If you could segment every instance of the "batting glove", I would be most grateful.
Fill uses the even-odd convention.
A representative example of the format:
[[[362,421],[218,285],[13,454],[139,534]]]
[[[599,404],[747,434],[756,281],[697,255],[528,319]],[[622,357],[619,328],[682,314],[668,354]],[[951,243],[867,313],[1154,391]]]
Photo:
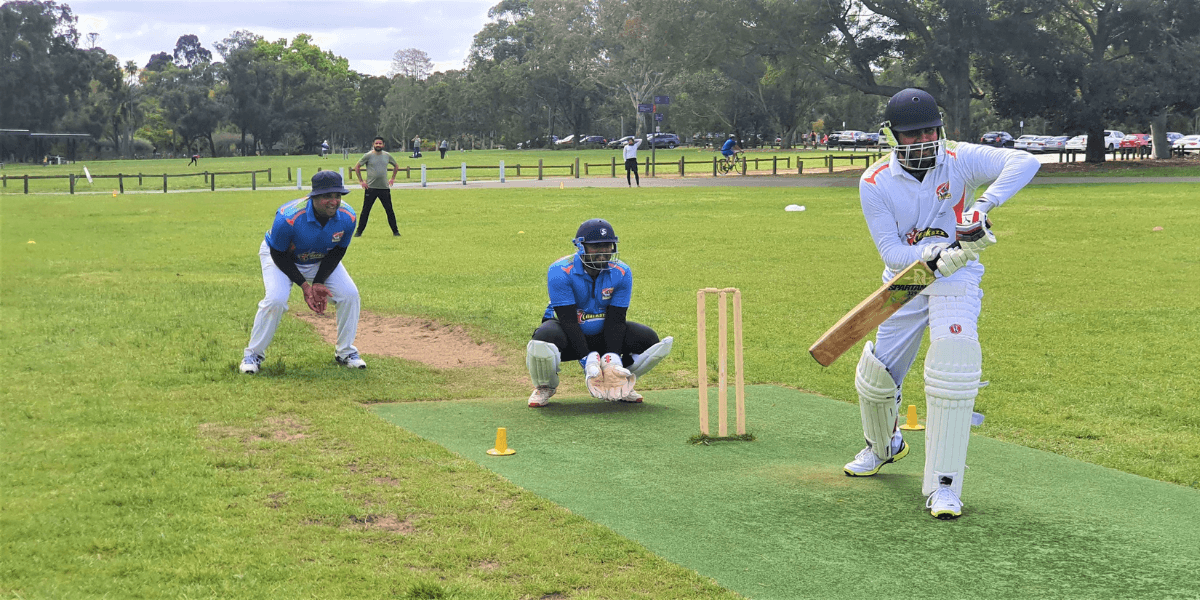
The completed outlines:
[[[931,270],[937,272],[943,277],[949,276],[972,260],[977,260],[978,256],[976,252],[959,247],[952,247],[947,244],[940,243],[925,246],[922,250],[921,260],[925,262]]]
[[[977,254],[987,247],[995,244],[997,240],[991,231],[991,223],[985,212],[973,208],[963,213],[957,224],[957,240],[962,248],[973,252]]]

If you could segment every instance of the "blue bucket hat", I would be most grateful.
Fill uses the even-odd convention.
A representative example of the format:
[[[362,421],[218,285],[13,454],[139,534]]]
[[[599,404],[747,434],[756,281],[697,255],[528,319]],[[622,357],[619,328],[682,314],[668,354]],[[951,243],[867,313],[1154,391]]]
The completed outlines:
[[[342,177],[338,172],[326,170],[317,172],[312,178],[312,190],[308,195],[309,198],[330,193],[335,193],[348,194],[351,190],[344,187]]]

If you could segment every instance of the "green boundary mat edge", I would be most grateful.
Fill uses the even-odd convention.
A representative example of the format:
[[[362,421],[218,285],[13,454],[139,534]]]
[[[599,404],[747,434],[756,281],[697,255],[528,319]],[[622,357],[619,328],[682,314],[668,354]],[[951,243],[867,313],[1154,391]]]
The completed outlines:
[[[523,398],[401,403],[372,407],[386,420],[476,462],[520,486],[639,543],[656,554],[717,581],[721,585],[751,598],[1198,598],[1200,588],[1200,491],[1144,478],[973,434],[964,491],[964,517],[951,522],[930,518],[920,492],[924,455],[923,432],[905,432],[914,451],[871,478],[847,478],[840,469],[863,445],[857,406],[777,386],[747,387],[747,428],[758,440],[694,445],[685,443],[698,429],[697,390],[650,391],[644,404],[607,403],[585,397],[555,397],[547,408],[529,409]],[[499,427],[505,427],[513,456],[489,457]],[[712,435],[716,435],[716,389],[710,395]]]

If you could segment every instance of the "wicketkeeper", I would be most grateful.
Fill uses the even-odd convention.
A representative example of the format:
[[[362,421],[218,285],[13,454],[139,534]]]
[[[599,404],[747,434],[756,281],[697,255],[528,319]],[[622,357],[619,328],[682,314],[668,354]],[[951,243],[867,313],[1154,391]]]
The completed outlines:
[[[579,360],[584,369],[588,390],[594,397],[610,401],[641,403],[644,397],[632,389],[638,377],[648,372],[670,353],[673,337],[661,340],[652,328],[626,319],[631,299],[633,276],[630,267],[617,259],[617,237],[611,225],[604,219],[591,219],[581,224],[573,240],[578,252],[559,259],[548,268],[547,281],[550,302],[527,347],[527,366],[535,388],[528,401],[530,407],[545,407],[558,388],[561,361]]]
[[[904,458],[910,451],[898,428],[902,383],[916,357],[926,326],[931,338],[924,365],[927,407],[926,456],[922,492],[932,516],[948,520],[961,515],[961,499],[972,413],[981,380],[982,357],[977,328],[983,294],[979,286],[985,269],[978,259],[981,252],[995,242],[986,213],[1005,202],[1032,179],[1040,165],[1029,153],[948,140],[935,99],[924,91],[909,88],[894,95],[885,107],[883,129],[893,150],[888,157],[867,168],[860,180],[861,206],[872,237],[885,264],[883,282],[919,259],[926,262],[935,273],[935,281],[880,326],[875,343],[866,342],[855,376],[866,446],[844,469],[849,476],[873,476],[884,465]],[[976,188],[985,185],[988,189],[976,200]]]

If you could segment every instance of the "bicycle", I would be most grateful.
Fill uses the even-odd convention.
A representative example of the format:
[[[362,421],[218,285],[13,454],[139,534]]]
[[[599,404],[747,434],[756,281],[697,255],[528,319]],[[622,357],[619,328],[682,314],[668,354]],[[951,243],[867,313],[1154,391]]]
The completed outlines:
[[[718,175],[725,175],[731,172],[739,172],[737,161],[738,155],[744,153],[744,150],[736,150],[731,156],[718,160],[717,167]]]

